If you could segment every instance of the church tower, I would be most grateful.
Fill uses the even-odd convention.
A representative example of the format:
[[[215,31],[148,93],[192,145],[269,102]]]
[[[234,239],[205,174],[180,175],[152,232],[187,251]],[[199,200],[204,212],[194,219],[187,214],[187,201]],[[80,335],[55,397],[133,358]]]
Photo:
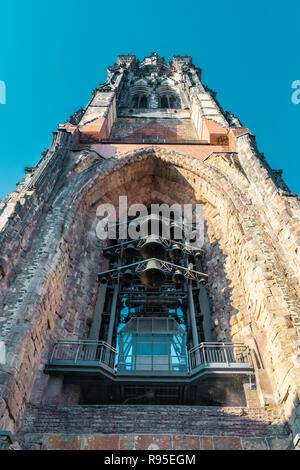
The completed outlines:
[[[153,53],[142,61],[131,55],[119,55],[115,64],[107,69],[107,81],[95,88],[87,105],[76,112],[54,132],[50,148],[44,150],[36,167],[26,168],[23,180],[0,204],[0,447],[10,449],[178,449],[293,449],[300,445],[300,318],[300,199],[288,189],[281,177],[281,170],[272,170],[257,148],[253,134],[229,111],[223,111],[214,92],[202,83],[201,70],[193,65],[191,56],[174,56],[170,62]]]

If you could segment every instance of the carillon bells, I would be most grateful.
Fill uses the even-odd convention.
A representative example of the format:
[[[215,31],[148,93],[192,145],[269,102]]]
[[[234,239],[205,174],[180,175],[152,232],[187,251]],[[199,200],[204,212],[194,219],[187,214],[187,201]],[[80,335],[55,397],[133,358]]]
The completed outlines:
[[[112,259],[114,256],[114,251],[112,249],[108,248],[107,248],[103,250],[103,254],[105,258],[110,259]]]
[[[165,256],[166,249],[165,247],[160,240],[159,236],[155,235],[151,235],[147,237],[145,242],[142,246],[141,250],[141,254],[144,259],[155,258],[163,259]]]
[[[160,235],[164,236],[169,234],[169,221],[160,217],[159,215],[155,214],[149,214],[140,224],[140,229],[141,237],[147,236],[151,234]]]
[[[197,262],[201,261],[203,253],[202,255],[202,252],[198,251],[195,251],[194,255],[194,259],[196,263]]]
[[[146,269],[142,272],[141,276],[141,280],[144,285],[152,289],[161,287],[161,286],[165,280],[165,274],[161,268],[159,261],[155,260],[149,260],[146,266]]]
[[[100,275],[102,274],[98,275],[98,281],[102,284],[107,284],[108,280],[108,277],[105,275]]]
[[[169,253],[171,259],[175,262],[180,260],[183,256],[183,251],[181,247],[177,244],[174,244],[170,250]]]
[[[181,284],[184,280],[185,278],[181,270],[180,269],[176,269],[173,274],[172,279],[172,281],[176,284]]]
[[[136,256],[137,254],[137,250],[134,244],[130,243],[124,247],[124,256],[128,259],[130,259]]]
[[[193,243],[196,242],[197,237],[197,233],[196,235],[195,231],[192,231],[189,235],[188,237],[189,243]]]
[[[134,274],[130,269],[126,269],[122,275],[122,281],[126,284],[130,284],[133,279],[134,275]]]

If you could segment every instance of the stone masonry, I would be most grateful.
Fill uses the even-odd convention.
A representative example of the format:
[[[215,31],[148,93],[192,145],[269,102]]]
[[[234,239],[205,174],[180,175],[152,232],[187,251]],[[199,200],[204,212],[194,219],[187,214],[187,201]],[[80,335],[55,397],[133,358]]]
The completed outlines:
[[[148,449],[152,444],[160,449],[290,449],[299,446],[300,424],[300,199],[287,188],[278,171],[270,168],[264,156],[257,148],[254,135],[231,114],[223,111],[212,92],[201,83],[201,71],[193,65],[190,57],[175,57],[169,63],[155,53],[140,62],[133,55],[119,56],[115,65],[108,68],[108,80],[94,90],[89,103],[55,131],[50,148],[44,151],[36,167],[26,170],[25,176],[16,189],[0,202],[0,339],[5,345],[6,360],[0,366],[0,429],[10,434],[0,435],[0,446],[10,448],[15,437],[22,448],[47,449]],[[173,204],[203,203],[205,219],[204,267],[209,279],[207,287],[214,334],[217,340],[242,342],[250,348],[255,368],[256,389],[246,392],[247,404],[246,408],[188,407],[86,407],[79,402],[79,395],[65,387],[58,406],[50,406],[46,400],[49,377],[43,370],[55,341],[59,339],[88,339],[99,288],[97,276],[103,263],[102,253],[103,243],[96,235],[96,209],[101,202],[110,202],[117,207],[119,195],[128,195],[128,204],[139,202],[148,205],[157,201]],[[147,109],[134,108],[135,96],[147,98]],[[177,104],[173,109],[159,109],[164,97]]]

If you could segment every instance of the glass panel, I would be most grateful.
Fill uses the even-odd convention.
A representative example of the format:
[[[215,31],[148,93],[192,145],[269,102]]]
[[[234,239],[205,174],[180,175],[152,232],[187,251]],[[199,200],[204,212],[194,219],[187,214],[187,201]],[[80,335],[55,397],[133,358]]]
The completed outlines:
[[[152,356],[138,356],[136,357],[135,370],[142,370],[147,371],[152,370]]]
[[[164,334],[148,335],[144,334],[140,335],[124,333],[120,335],[119,361],[118,370],[143,370],[147,371],[154,370],[162,370],[187,371],[186,352],[186,346],[185,335],[181,334],[169,335]]]
[[[160,370],[169,370],[169,357],[167,356],[154,356],[153,359],[153,369],[157,371]]]
[[[153,338],[154,337],[150,334],[138,334],[140,335],[136,335],[136,340],[138,343],[147,342],[152,342]]]
[[[152,319],[146,319],[142,318],[144,319],[138,319],[138,332],[142,332],[140,333],[147,332],[151,332],[152,330]]]
[[[153,332],[158,333],[166,333],[167,331],[167,319],[158,319],[156,318],[153,323]]]
[[[169,352],[169,344],[167,343],[164,344],[160,343],[156,343],[158,344],[153,344],[153,352],[154,356],[160,355],[164,355],[168,356]]]
[[[150,343],[142,343],[137,345],[137,355],[144,355],[151,356],[152,354],[152,344]]]

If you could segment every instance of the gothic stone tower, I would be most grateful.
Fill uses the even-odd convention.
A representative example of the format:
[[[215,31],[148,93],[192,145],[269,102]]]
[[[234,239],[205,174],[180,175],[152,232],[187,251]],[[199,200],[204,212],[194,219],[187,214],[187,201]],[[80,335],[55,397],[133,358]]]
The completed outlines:
[[[106,82],[95,89],[87,106],[79,110],[54,132],[51,147],[43,152],[35,168],[26,168],[24,177],[15,190],[0,203],[0,302],[1,307],[0,438],[2,447],[30,449],[260,449],[295,449],[299,440],[300,364],[299,360],[300,228],[300,201],[281,180],[281,170],[272,170],[256,147],[254,135],[230,112],[223,112],[214,92],[201,83],[201,70],[193,65],[191,57],[176,56],[169,63],[154,53],[140,62],[134,55],[118,55],[116,64],[108,68]],[[175,243],[171,235],[126,241],[117,232],[114,240],[101,240],[97,235],[97,206],[109,202],[116,210],[120,228],[123,215],[118,212],[119,196],[128,197],[128,205],[139,203],[148,209],[153,204],[202,205],[205,221],[203,246],[195,252],[184,236]],[[151,220],[150,211],[142,221]]]

